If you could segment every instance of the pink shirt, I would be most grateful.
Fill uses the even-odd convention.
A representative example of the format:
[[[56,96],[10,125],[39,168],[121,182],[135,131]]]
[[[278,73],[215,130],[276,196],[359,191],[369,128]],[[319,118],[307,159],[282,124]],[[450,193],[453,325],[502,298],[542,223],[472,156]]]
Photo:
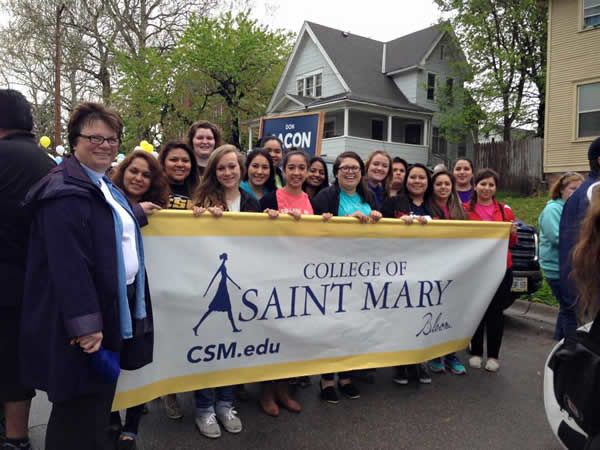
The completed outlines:
[[[278,207],[280,213],[298,212],[304,215],[313,215],[313,209],[308,196],[304,191],[299,195],[290,195],[285,189],[281,188],[276,190],[276,196]]]
[[[483,221],[492,221],[493,219],[494,214],[495,210],[495,206],[493,202],[489,205],[485,206],[478,203],[476,203],[474,210],[479,216]]]
[[[449,207],[447,205],[443,205],[442,208],[442,210],[446,219],[449,220],[451,219]]]

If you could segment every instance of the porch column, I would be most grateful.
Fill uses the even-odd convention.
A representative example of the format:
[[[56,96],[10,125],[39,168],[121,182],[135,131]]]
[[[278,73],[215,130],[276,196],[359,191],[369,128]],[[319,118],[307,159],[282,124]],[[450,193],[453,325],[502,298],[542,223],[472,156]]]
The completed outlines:
[[[344,136],[348,136],[349,134],[349,109],[350,108],[346,107],[344,109],[344,129],[343,134]]]
[[[252,131],[252,127],[249,125],[248,129],[249,131],[248,149],[249,152],[252,148],[253,135]]]
[[[392,142],[392,116],[390,115],[388,115],[388,119],[387,136],[387,142]]]
[[[430,145],[429,140],[430,142],[430,119],[426,119],[425,121],[424,119],[423,134],[423,144],[424,146],[428,146]]]

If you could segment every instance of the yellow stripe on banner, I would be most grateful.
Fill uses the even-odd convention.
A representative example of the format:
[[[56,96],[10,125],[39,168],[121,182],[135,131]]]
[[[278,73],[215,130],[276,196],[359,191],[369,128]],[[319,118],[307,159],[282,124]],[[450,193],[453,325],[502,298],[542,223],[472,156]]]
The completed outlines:
[[[472,339],[468,338],[448,342],[423,349],[406,351],[376,353],[303,361],[297,361],[270,365],[231,369],[222,371],[169,378],[129,391],[117,393],[112,406],[113,411],[121,410],[150,401],[161,396],[171,393],[187,392],[204,388],[235,385],[239,384],[334,372],[420,363],[466,348]]]
[[[154,213],[149,219],[149,224],[142,229],[144,236],[275,236],[330,238],[357,238],[456,239],[508,239],[511,227],[511,223],[497,222],[457,221],[434,220],[424,225],[416,223],[408,225],[398,219],[382,219],[376,224],[360,224],[356,218],[336,217],[325,223],[320,216],[304,216],[298,221],[286,214],[282,214],[276,219],[270,219],[264,213],[226,213],[220,218],[215,218],[207,211],[200,217],[194,217],[191,211],[165,210]]]

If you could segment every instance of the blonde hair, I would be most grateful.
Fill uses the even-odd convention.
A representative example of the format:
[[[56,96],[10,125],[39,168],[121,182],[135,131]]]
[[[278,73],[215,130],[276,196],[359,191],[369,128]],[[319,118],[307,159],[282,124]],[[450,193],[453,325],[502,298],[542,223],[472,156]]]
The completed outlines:
[[[566,172],[558,178],[558,179],[552,186],[550,190],[551,199],[556,200],[562,196],[562,191],[571,183],[577,181],[583,182],[584,180],[583,176],[576,172]]]

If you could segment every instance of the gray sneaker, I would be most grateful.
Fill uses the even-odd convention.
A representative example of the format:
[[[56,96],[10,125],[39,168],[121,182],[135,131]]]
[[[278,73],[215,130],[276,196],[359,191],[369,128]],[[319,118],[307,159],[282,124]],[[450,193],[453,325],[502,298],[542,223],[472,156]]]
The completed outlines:
[[[195,416],[195,423],[197,427],[201,434],[209,438],[219,438],[221,435],[221,431],[215,413],[211,412],[212,413],[205,413]]]
[[[171,419],[182,419],[183,415],[177,399],[176,394],[169,394],[163,397],[162,397],[167,417]]]
[[[238,433],[242,431],[242,424],[241,420],[237,416],[237,411],[232,407],[230,408],[217,409],[217,418],[228,432],[233,433]]]

